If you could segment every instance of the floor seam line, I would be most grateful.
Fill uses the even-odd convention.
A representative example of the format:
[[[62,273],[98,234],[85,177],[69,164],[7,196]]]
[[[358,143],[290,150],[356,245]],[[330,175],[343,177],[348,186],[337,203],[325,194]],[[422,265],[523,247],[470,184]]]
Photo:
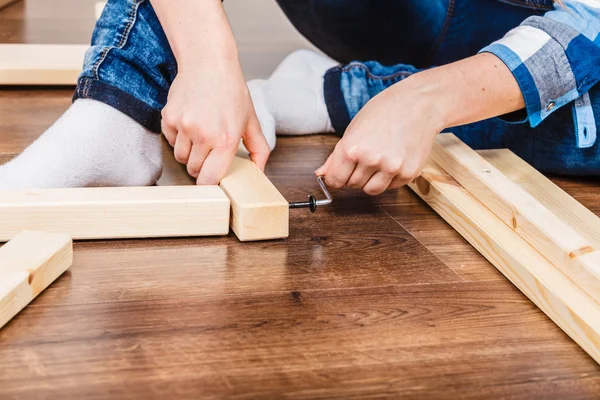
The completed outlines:
[[[449,269],[463,282],[467,282],[459,273],[452,268],[446,263],[436,254],[433,252],[424,244],[417,238],[406,228],[395,218],[386,210],[382,207],[384,206],[379,205],[378,207],[395,222],[403,229],[408,233],[419,243],[445,266]]]

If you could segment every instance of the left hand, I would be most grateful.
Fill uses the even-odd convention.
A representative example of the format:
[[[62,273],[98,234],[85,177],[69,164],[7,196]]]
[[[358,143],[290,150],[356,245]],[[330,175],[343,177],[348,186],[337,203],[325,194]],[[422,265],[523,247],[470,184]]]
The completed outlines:
[[[319,176],[324,176],[328,186],[335,188],[346,186],[359,189],[370,195],[379,195],[389,188],[398,188],[408,183],[418,176],[429,157],[435,136],[444,129],[440,111],[436,105],[435,96],[426,86],[421,86],[418,79],[412,80],[413,76],[392,86],[369,101],[353,120],[325,164],[314,173]]]

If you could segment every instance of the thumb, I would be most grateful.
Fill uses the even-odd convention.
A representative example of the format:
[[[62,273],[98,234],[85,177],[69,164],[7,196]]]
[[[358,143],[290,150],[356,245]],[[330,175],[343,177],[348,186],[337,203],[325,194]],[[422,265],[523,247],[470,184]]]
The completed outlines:
[[[258,120],[254,112],[248,122],[246,132],[243,137],[243,143],[249,153],[251,160],[258,165],[263,171],[270,155],[270,148],[263,134]]]

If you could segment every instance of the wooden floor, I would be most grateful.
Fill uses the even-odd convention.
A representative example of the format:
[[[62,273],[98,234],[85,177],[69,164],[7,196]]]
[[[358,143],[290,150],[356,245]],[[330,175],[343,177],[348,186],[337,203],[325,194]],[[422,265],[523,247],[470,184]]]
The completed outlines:
[[[352,190],[334,191],[335,204],[312,215],[303,210],[292,210],[289,240],[242,244],[233,236],[218,238],[80,242],[75,245],[75,262],[71,269],[0,332],[0,398],[262,398],[431,398],[596,399],[600,397],[600,367],[591,359],[415,195],[405,188],[373,199]],[[0,11],[0,42],[87,41],[93,20],[92,0],[27,0],[27,9],[20,3]],[[230,16],[243,43],[242,55],[247,76],[264,76],[290,49],[307,44],[295,35],[269,0],[229,1]],[[73,89],[0,89],[0,164],[20,152],[68,107]],[[288,200],[300,200],[319,190],[312,172],[325,160],[337,141],[332,135],[280,139],[266,172]],[[596,213],[600,214],[600,181],[555,178],[555,182]],[[184,171],[166,150],[166,168],[161,184],[189,184]]]

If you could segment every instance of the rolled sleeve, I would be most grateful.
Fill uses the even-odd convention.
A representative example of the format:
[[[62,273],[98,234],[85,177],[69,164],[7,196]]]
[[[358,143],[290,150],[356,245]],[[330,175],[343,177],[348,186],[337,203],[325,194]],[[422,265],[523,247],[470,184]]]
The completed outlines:
[[[495,55],[503,61],[512,72],[520,87],[525,99],[527,118],[531,126],[535,127],[556,110],[586,94],[600,79],[600,35],[600,0],[573,0],[563,1],[564,5],[556,5],[556,9],[547,13],[542,17],[529,17],[518,27],[507,33],[505,37],[481,50]]]

